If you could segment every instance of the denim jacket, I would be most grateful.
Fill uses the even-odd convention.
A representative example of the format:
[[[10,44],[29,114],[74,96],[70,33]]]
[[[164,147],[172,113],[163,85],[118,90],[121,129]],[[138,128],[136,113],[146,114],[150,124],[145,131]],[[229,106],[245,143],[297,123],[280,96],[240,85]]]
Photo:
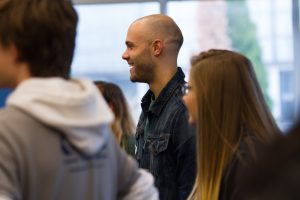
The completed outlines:
[[[135,155],[140,167],[147,169],[155,176],[155,184],[159,191],[161,200],[185,200],[191,191],[193,186],[196,174],[196,147],[195,128],[188,125],[188,112],[182,101],[181,85],[184,84],[184,74],[179,66],[177,72],[167,84],[149,110],[149,107],[153,93],[149,90],[142,99],[142,112],[137,126],[136,141],[137,150]],[[148,131],[147,138],[145,138],[144,131],[147,116],[148,118]]]

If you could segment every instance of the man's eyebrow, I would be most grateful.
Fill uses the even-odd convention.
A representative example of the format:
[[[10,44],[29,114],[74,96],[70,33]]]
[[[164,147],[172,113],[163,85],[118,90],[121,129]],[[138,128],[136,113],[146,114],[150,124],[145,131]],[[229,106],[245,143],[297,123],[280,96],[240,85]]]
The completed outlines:
[[[125,43],[127,46],[131,46],[135,44],[134,43],[130,41],[125,41]]]

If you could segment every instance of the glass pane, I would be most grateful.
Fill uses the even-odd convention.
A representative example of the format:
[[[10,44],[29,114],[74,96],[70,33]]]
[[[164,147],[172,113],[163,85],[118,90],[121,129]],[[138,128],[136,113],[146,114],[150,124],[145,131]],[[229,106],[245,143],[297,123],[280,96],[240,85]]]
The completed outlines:
[[[72,77],[88,77],[94,80],[101,80],[113,82],[119,85],[122,89],[133,111],[134,118],[137,119],[140,111],[140,99],[147,87],[145,84],[141,84],[131,83],[129,79],[129,68],[126,62],[121,58],[122,54],[125,49],[125,39],[129,25],[136,19],[145,15],[153,14],[159,12],[159,4],[155,2],[153,3],[138,3],[116,4],[79,5],[76,5],[75,8],[78,12],[79,16],[79,21],[77,43],[72,69]]]
[[[189,60],[192,55],[211,48],[218,48],[233,49],[240,52],[250,58],[254,64],[257,75],[268,103],[280,127],[285,130],[294,122],[295,108],[294,91],[290,88],[293,81],[290,75],[293,71],[294,60],[293,49],[292,10],[291,1],[273,0],[267,0],[259,1],[255,0],[235,1],[226,1],[217,0],[213,1],[175,1],[169,2],[167,7],[168,13],[178,24],[182,30],[185,40],[183,47],[179,56],[179,63],[187,72],[189,68]]]

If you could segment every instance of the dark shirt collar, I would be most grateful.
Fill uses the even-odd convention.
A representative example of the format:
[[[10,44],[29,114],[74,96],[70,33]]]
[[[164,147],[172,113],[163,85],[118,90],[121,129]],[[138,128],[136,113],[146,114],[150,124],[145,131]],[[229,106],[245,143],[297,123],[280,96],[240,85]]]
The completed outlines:
[[[151,99],[154,94],[153,93],[151,90],[148,90],[146,94],[143,96],[141,105],[144,113],[149,112],[149,111],[158,116],[167,103],[170,98],[178,87],[182,85],[184,82],[185,75],[180,67],[179,68],[178,66],[177,71],[175,74],[163,89],[160,93],[158,97],[155,101],[153,105],[149,109],[150,102],[151,104]]]

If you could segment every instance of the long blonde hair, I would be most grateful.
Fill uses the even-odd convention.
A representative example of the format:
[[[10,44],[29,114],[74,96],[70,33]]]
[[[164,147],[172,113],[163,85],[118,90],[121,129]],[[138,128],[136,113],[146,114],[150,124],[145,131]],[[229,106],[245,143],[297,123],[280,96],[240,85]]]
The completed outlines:
[[[198,127],[197,150],[197,176],[194,187],[189,199],[208,200],[215,200],[219,199],[220,188],[223,175],[234,155],[238,155],[240,143],[245,135],[245,129],[249,130],[263,143],[267,143],[272,139],[274,134],[280,132],[266,104],[260,87],[255,75],[251,62],[244,56],[235,52],[224,50],[215,50],[213,49],[192,58],[192,64],[190,76],[196,95],[198,109],[197,114],[198,119],[197,123]],[[253,144],[246,144],[250,152],[255,152]]]
[[[123,147],[123,139],[125,135],[133,136],[133,135],[135,131],[135,126],[131,115],[130,114],[126,100],[121,89],[115,84],[107,82],[101,81],[96,81],[95,83],[98,88],[107,102],[110,106],[115,116],[115,118],[112,124],[111,125],[112,132],[113,132],[119,144]]]

